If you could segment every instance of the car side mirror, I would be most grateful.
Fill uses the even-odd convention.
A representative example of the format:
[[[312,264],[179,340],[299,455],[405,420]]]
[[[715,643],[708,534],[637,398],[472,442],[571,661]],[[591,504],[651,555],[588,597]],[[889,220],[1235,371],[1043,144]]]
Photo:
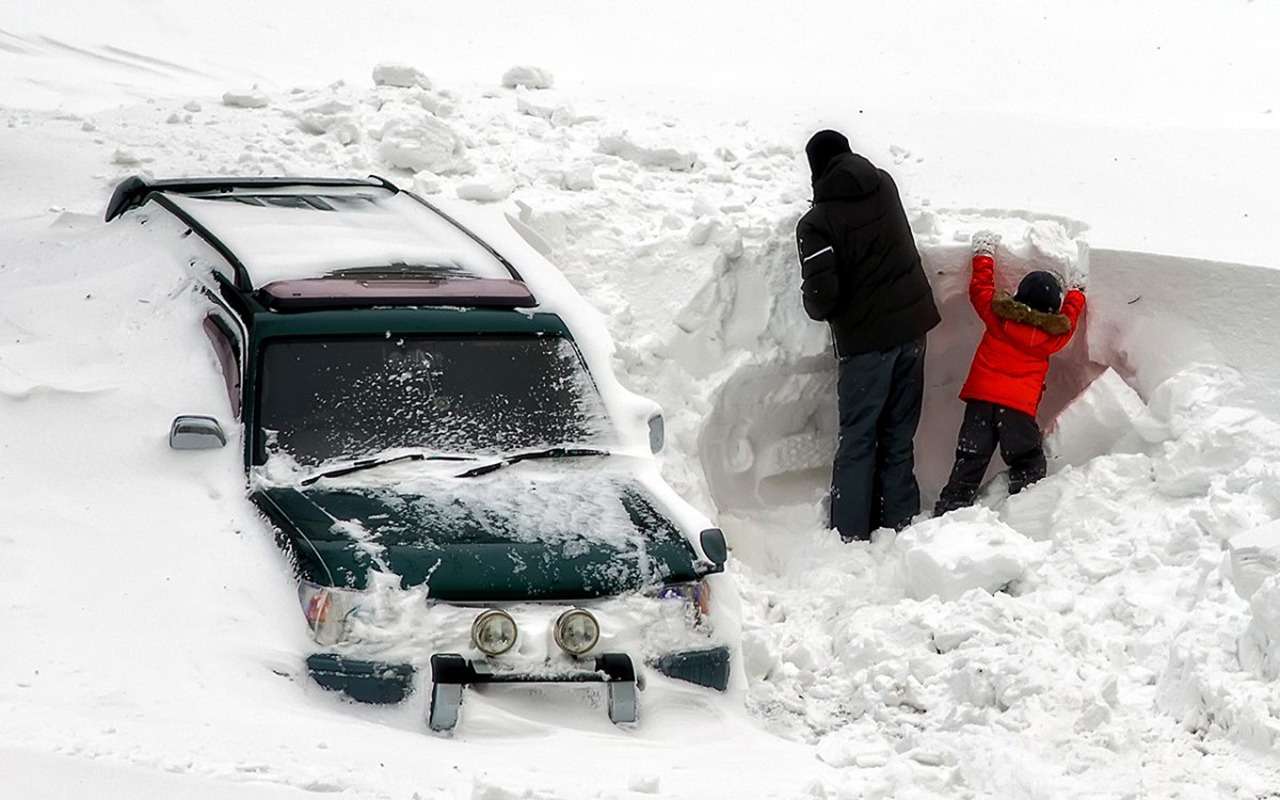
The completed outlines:
[[[183,450],[216,449],[226,445],[227,437],[219,422],[214,417],[197,415],[182,415],[174,418],[169,435],[169,445],[172,449]]]
[[[656,455],[663,450],[665,443],[665,423],[662,414],[658,413],[650,417],[648,421],[648,425],[649,445],[652,453]]]
[[[716,527],[700,532],[700,542],[703,552],[715,568],[715,572],[723,572],[728,556],[728,548],[726,539],[722,531]]]

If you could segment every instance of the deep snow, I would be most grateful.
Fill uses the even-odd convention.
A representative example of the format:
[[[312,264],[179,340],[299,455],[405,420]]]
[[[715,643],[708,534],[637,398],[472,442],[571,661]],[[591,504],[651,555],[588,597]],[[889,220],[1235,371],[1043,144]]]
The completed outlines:
[[[818,504],[831,437],[831,368],[825,333],[798,309],[791,229],[808,199],[796,125],[733,124],[697,112],[679,119],[600,99],[558,68],[553,90],[502,89],[504,62],[485,66],[487,88],[471,89],[419,54],[385,53],[406,63],[379,70],[298,75],[271,63],[285,91],[235,65],[220,77],[130,78],[123,108],[90,107],[64,84],[40,90],[76,112],[0,108],[0,241],[0,492],[9,499],[0,545],[7,570],[0,592],[14,646],[0,665],[0,768],[25,794],[56,797],[88,785],[104,795],[271,796],[320,791],[379,797],[771,796],[776,797],[1267,797],[1280,783],[1280,578],[1259,576],[1257,548],[1280,513],[1280,408],[1268,321],[1280,293],[1280,271],[1128,251],[1141,248],[1276,264],[1274,233],[1228,218],[1242,197],[1265,198],[1277,161],[1229,130],[1169,131],[1133,147],[1173,154],[1191,140],[1218,159],[1252,167],[1243,195],[1220,183],[1193,209],[1210,221],[1191,230],[1188,210],[1154,201],[1225,177],[1139,161],[1099,182],[1142,177],[1137,209],[1068,191],[1078,160],[1098,168],[1100,150],[1126,147],[1132,130],[1085,142],[1074,124],[971,112],[954,96],[962,129],[937,125],[873,146],[873,155],[898,172],[947,323],[931,339],[930,386],[920,452],[926,490],[945,472],[960,410],[954,396],[978,337],[964,294],[968,234],[982,226],[1002,230],[1001,280],[1037,265],[1089,270],[1091,304],[1084,333],[1055,364],[1045,416],[1060,415],[1054,476],[1024,495],[1004,501],[998,479],[982,507],[849,548],[821,529]],[[418,702],[390,711],[354,707],[325,695],[298,675],[306,641],[286,567],[245,501],[234,453],[178,454],[163,447],[168,419],[222,396],[179,269],[95,217],[115,179],[134,173],[383,174],[442,200],[494,200],[464,211],[507,242],[545,252],[603,315],[583,309],[574,323],[614,336],[601,352],[628,387],[661,401],[669,421],[664,476],[730,533],[745,622],[746,708],[693,690],[645,706],[638,731],[614,731],[587,699],[558,709],[536,696],[469,697],[463,730],[451,741],[425,735]],[[20,31],[6,64],[54,64],[92,89],[82,58]],[[1033,109],[1039,66],[1014,79],[1001,107]],[[946,148],[991,147],[990,169],[959,172]],[[1267,94],[1267,77],[1212,100],[1237,111]],[[127,39],[157,46],[173,19],[160,12]],[[1166,125],[1167,97],[1146,95],[1132,116]],[[48,11],[25,11],[24,23],[59,39]],[[1018,37],[1009,21],[1001,41],[1025,49],[1049,34]],[[1269,12],[1252,4],[1223,17],[1232,26]],[[906,95],[899,120],[921,121],[920,98]],[[1229,75],[1256,57],[1248,39]],[[1258,116],[1247,117],[1259,137],[1275,135]],[[503,212],[529,228],[517,241]],[[891,130],[894,112],[862,130]],[[921,162],[914,137],[933,140]]]

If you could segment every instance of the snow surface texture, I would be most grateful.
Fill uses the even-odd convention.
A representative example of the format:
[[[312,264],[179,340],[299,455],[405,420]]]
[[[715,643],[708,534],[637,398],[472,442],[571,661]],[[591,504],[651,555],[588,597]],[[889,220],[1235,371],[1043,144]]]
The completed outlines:
[[[4,153],[22,166],[6,182],[53,173],[63,208],[9,207],[0,292],[0,417],[7,421],[0,481],[18,502],[0,533],[8,573],[0,597],[14,624],[16,647],[0,665],[0,768],[37,798],[55,781],[125,782],[133,792],[288,797],[319,791],[386,797],[772,796],[777,797],[1265,797],[1278,786],[1280,583],[1267,577],[1243,600],[1225,547],[1238,536],[1280,518],[1280,433],[1271,342],[1256,329],[1280,298],[1280,272],[1087,247],[1083,222],[1029,211],[936,208],[906,187],[910,212],[946,321],[931,339],[930,386],[920,448],[923,482],[935,488],[948,465],[958,419],[956,393],[979,333],[964,295],[968,235],[982,226],[1002,232],[1001,282],[1032,268],[1088,271],[1091,304],[1083,335],[1055,362],[1045,412],[1058,417],[1055,474],[1009,500],[996,479],[983,505],[862,546],[845,546],[821,527],[819,507],[833,427],[827,334],[798,308],[792,229],[808,198],[797,144],[760,137],[747,127],[682,128],[561,97],[590,113],[568,125],[521,107],[521,90],[458,92],[414,86],[341,84],[269,96],[257,109],[186,96],[84,117],[3,109]],[[192,456],[166,450],[163,430],[175,412],[225,413],[213,357],[188,319],[190,294],[178,268],[134,257],[138,243],[93,219],[115,179],[142,168],[156,174],[385,174],[404,185],[453,197],[470,181],[510,178],[508,211],[598,309],[618,345],[607,355],[632,388],[663,402],[668,424],[667,480],[725,524],[742,593],[748,712],[698,691],[647,704],[636,732],[614,731],[589,701],[552,705],[545,696],[468,696],[463,728],[452,742],[423,734],[421,696],[397,710],[354,707],[322,693],[298,673],[307,645],[284,563],[242,496],[234,450]],[[587,752],[603,775],[588,788],[564,752]],[[901,148],[872,155],[888,167],[911,155]],[[181,110],[192,123],[159,124]]]

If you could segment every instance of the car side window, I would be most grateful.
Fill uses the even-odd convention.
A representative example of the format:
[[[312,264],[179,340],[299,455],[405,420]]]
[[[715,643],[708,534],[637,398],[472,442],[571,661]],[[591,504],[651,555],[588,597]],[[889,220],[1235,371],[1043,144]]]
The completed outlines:
[[[231,409],[236,418],[240,418],[241,408],[241,355],[237,340],[226,323],[215,314],[210,313],[205,318],[202,326],[212,345],[218,359],[225,384]]]

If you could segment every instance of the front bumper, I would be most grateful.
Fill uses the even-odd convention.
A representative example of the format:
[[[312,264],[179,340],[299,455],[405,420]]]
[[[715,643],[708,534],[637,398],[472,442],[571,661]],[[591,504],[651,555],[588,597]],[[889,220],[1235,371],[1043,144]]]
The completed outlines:
[[[469,685],[488,684],[581,683],[603,683],[607,685],[609,717],[616,724],[632,723],[638,719],[637,670],[632,658],[624,653],[605,653],[574,665],[560,665],[537,669],[505,668],[483,661],[473,661],[454,653],[436,653],[430,659],[431,674],[428,725],[434,731],[449,731],[457,725],[465,687]],[[329,653],[318,653],[307,658],[307,667],[312,678],[324,688],[342,692],[357,702],[389,704],[403,701],[413,690],[415,670],[413,666],[355,659]],[[710,648],[671,652],[649,661],[648,666],[669,677],[720,691],[727,689],[731,667],[730,649],[724,645]]]
[[[638,719],[638,704],[635,668],[630,657],[623,653],[603,653],[579,668],[561,668],[534,672],[494,669],[484,662],[472,662],[458,654],[436,654],[431,657],[432,685],[427,725],[434,731],[451,731],[457,724],[464,690],[467,685],[484,684],[570,683],[606,683],[608,690],[608,711],[610,720],[616,724],[633,723]]]

